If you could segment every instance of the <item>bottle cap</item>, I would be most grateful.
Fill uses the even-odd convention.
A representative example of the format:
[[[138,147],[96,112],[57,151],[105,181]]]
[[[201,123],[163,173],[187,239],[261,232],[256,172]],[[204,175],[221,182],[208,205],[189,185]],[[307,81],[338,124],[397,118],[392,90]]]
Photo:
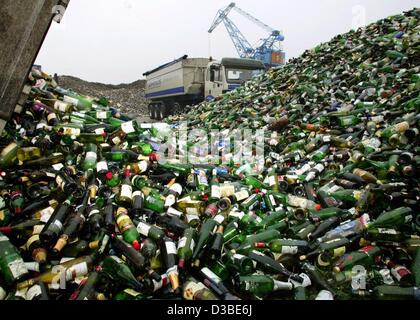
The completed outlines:
[[[108,178],[108,180],[112,179],[113,175],[112,172],[108,171],[105,176],[107,180]]]
[[[315,207],[316,210],[319,211],[323,208],[322,207],[320,204],[316,204]]]
[[[178,267],[181,269],[183,269],[185,265],[185,260],[184,259],[180,259],[178,263]]]
[[[133,248],[138,251],[139,251],[141,247],[139,242],[136,240],[135,239],[132,243]]]
[[[333,271],[336,273],[342,272],[341,271],[340,267],[336,266],[333,268]]]

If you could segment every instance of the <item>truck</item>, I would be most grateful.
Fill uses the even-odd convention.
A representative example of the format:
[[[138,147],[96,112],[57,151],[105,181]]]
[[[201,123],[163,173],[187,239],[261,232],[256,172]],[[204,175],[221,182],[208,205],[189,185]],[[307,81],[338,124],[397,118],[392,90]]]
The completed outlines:
[[[156,120],[161,120],[170,115],[175,115],[183,113],[186,107],[197,104],[205,100],[210,101],[227,92],[233,90],[260,73],[264,72],[265,68],[264,64],[260,61],[252,59],[242,58],[223,58],[219,61],[211,58],[188,58],[187,54],[180,58],[160,66],[143,74],[146,78],[146,84],[145,95],[148,100],[148,110],[150,118]]]

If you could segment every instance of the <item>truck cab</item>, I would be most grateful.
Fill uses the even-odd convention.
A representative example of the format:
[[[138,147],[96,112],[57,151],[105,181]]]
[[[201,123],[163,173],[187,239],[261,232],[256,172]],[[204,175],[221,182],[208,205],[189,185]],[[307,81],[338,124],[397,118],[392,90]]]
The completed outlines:
[[[195,105],[205,100],[210,101],[224,93],[240,86],[254,76],[265,71],[265,65],[260,61],[251,59],[235,58],[224,58],[219,61],[207,58],[189,58],[186,54],[180,58],[160,66],[143,74],[146,78],[146,97],[149,101],[148,106],[149,114],[151,119],[162,120],[167,116],[182,113],[185,107]]]
[[[206,69],[204,94],[206,101],[211,101],[217,97],[240,86],[244,83],[260,73],[264,72],[265,68],[264,64],[260,61],[251,59],[235,58],[224,58],[220,61],[210,61]]]

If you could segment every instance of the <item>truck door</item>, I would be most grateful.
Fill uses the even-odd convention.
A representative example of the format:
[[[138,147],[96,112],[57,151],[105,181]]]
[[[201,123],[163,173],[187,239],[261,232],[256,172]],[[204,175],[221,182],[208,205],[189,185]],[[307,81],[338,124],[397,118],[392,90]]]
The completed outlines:
[[[223,93],[223,78],[222,69],[221,65],[217,64],[212,64],[207,70],[205,85],[205,96],[206,100],[210,101],[212,100]]]

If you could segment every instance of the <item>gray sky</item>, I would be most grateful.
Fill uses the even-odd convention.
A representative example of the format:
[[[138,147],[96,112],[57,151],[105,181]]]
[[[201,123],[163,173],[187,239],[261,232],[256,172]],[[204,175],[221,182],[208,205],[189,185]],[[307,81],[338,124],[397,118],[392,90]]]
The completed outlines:
[[[53,24],[41,50],[37,61],[46,72],[78,76],[84,80],[112,83],[130,82],[141,78],[144,72],[186,54],[192,57],[207,57],[211,54],[215,59],[227,56],[238,56],[225,28],[222,23],[210,36],[207,32],[218,10],[228,5],[231,0],[71,0],[61,24]],[[379,19],[411,9],[419,5],[419,0],[235,0],[237,6],[258,18],[275,29],[282,30],[285,36],[284,47],[287,59],[298,55],[322,42],[329,41],[334,35],[349,31],[353,26],[373,22]],[[232,10],[230,17],[236,24],[252,45],[268,35],[265,31]]]

